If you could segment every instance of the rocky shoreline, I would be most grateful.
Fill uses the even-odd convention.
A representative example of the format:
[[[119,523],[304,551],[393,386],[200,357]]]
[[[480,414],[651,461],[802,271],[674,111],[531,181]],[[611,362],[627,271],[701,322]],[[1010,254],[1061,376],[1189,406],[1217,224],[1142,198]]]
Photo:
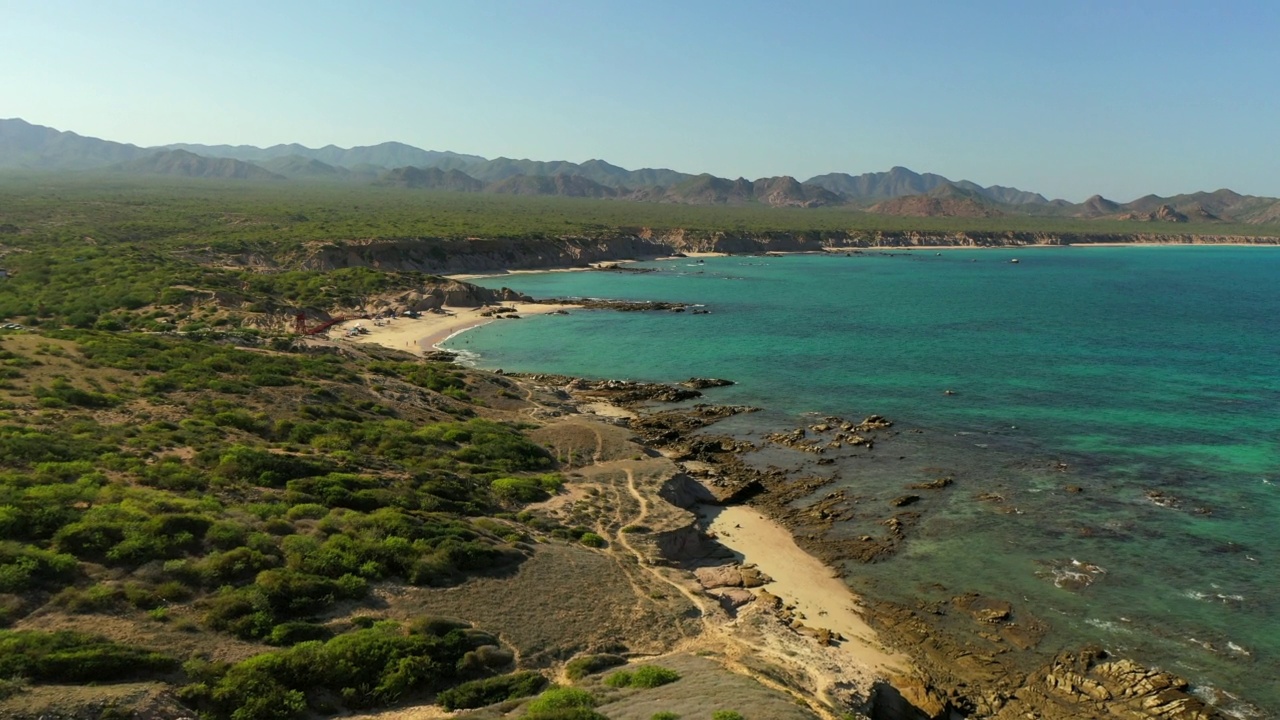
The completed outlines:
[[[1038,648],[1049,627],[1029,609],[998,598],[963,593],[945,601],[907,605],[865,597],[860,613],[887,645],[909,656],[915,670],[869,689],[843,697],[842,705],[874,718],[1119,718],[1175,720],[1217,720],[1228,716],[1196,697],[1185,679],[1110,655],[1094,646],[1053,654]],[[714,432],[714,423],[757,408],[699,403],[702,389],[729,381],[693,378],[679,385],[585,380],[561,376],[529,374],[512,376],[518,381],[556,389],[578,406],[605,402],[627,411],[608,420],[632,430],[644,446],[673,460],[683,471],[661,488],[660,497],[675,506],[695,509],[749,505],[786,528],[803,550],[832,568],[846,561],[875,562],[896,552],[922,514],[913,508],[922,493],[945,492],[953,482],[945,475],[909,486],[909,492],[893,500],[877,535],[839,537],[829,531],[852,513],[846,491],[822,492],[833,479],[774,467],[755,467],[746,456],[760,448],[756,443]],[[725,562],[726,555],[705,523],[693,519],[688,526],[669,528],[651,538],[665,562],[694,572],[704,593],[732,615],[749,605],[821,646],[839,645],[844,638],[771,593],[754,589],[770,580],[756,568]],[[829,417],[797,429],[768,435],[766,442],[774,447],[814,455],[851,447],[870,453],[877,442],[898,433],[891,420],[874,415],[859,420]]]

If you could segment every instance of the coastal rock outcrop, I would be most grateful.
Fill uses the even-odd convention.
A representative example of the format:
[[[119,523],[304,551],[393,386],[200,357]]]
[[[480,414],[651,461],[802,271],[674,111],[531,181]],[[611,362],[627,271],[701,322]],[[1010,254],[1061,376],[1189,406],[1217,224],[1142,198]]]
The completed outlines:
[[[1083,717],[1176,720],[1224,720],[1226,716],[1191,694],[1189,682],[1173,674],[1144,667],[1128,659],[1114,659],[1105,651],[1095,646],[1073,652],[1062,653],[1046,666],[1031,675],[1023,689],[1000,717],[1026,717],[1026,711],[1033,708],[1047,718]]]
[[[446,307],[477,307],[504,302],[533,302],[531,297],[505,287],[495,290],[456,280],[436,279],[425,283],[419,288],[409,291],[379,297],[368,303],[368,307],[375,310],[388,309],[419,312],[437,310]]]
[[[773,581],[753,565],[722,565],[711,567],[700,567],[692,571],[705,590],[731,587],[748,588],[755,588]]]
[[[736,381],[716,378],[706,378],[692,377],[687,380],[680,383],[680,385],[697,390],[734,385]]]

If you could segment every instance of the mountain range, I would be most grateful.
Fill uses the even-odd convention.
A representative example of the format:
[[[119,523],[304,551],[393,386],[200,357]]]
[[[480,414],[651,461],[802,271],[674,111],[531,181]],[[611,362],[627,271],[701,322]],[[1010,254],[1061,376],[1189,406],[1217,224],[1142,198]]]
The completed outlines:
[[[0,170],[83,171],[254,181],[372,183],[403,188],[524,195],[541,195],[671,203],[811,207],[847,205],[875,213],[908,216],[992,217],[1006,215],[1096,218],[1165,223],[1203,222],[1280,223],[1280,199],[1242,195],[1226,189],[1164,197],[1150,195],[1122,204],[1096,195],[1080,204],[1048,199],[1039,193],[998,185],[984,186],[931,173],[917,173],[904,167],[857,175],[829,173],[802,181],[786,176],[746,180],[649,168],[630,170],[596,159],[581,163],[485,157],[452,152],[426,150],[396,142],[349,148],[281,144],[269,147],[181,144],[145,148],[61,131],[15,119],[0,119]]]

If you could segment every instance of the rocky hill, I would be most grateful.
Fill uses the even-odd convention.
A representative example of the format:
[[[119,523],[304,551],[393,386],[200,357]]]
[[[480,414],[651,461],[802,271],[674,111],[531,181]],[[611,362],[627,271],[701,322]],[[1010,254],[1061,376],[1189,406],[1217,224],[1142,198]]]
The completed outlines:
[[[906,217],[996,217],[1004,214],[990,206],[972,198],[954,197],[941,197],[930,195],[914,195],[885,201],[872,206],[869,212]]]
[[[350,178],[354,172],[346,168],[335,166],[316,160],[297,155],[291,155],[274,158],[257,164],[267,170],[292,179],[307,179],[344,180]]]
[[[0,168],[12,168],[46,170],[75,170],[97,168],[146,156],[150,151],[131,145],[82,136],[28,123],[20,119],[0,119]]]
[[[423,150],[400,142],[387,142],[376,145],[342,148],[332,145],[321,148],[310,148],[296,143],[276,145],[266,148],[244,145],[233,146],[228,145],[174,144],[163,146],[167,149],[178,149],[212,157],[224,157],[257,163],[283,157],[295,156],[318,161],[331,165],[353,169],[361,165],[371,165],[383,168],[410,166],[446,166],[450,163],[468,164],[485,160],[478,156],[447,152]]]
[[[484,188],[483,183],[457,170],[444,171],[438,168],[400,167],[382,174],[377,180],[378,184],[410,188],[444,190],[463,192],[477,192]]]
[[[494,183],[485,188],[486,192],[502,194],[556,196],[590,198],[609,198],[618,197],[621,193],[618,189],[606,186],[587,178],[577,175],[557,174],[552,176],[516,175]]]
[[[711,205],[742,205],[756,203],[777,207],[813,207],[844,203],[844,198],[820,186],[800,183],[794,178],[787,176],[764,178],[754,181],[741,178],[730,180],[704,173],[677,184],[666,191],[661,197],[661,201],[688,204]]]
[[[284,176],[271,172],[251,163],[225,158],[209,158],[180,150],[166,150],[128,162],[111,166],[112,170],[136,174],[148,174],[200,178],[209,178],[247,180],[285,180]]]

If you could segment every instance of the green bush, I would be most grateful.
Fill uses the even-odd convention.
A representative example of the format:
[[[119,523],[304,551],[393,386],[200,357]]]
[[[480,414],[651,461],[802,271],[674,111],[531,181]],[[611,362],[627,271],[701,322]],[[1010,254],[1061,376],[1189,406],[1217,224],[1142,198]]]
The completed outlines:
[[[530,714],[559,710],[578,708],[593,708],[597,702],[594,696],[587,691],[575,688],[555,687],[544,692],[528,704],[527,709]]]
[[[50,633],[37,631],[0,631],[0,677],[22,677],[41,682],[82,683],[152,677],[172,671],[178,667],[178,661],[173,657],[152,651],[119,644],[100,637],[68,631]]]
[[[608,720],[610,719],[588,707],[572,707],[538,711],[529,713],[524,716],[524,720]]]
[[[496,499],[505,503],[530,503],[547,499],[549,495],[540,482],[534,478],[505,477],[494,480],[491,484],[491,489]]]
[[[327,640],[333,637],[333,632],[322,625],[299,621],[293,621],[280,624],[275,626],[265,640],[268,644],[278,646],[291,646],[302,642],[320,640]]]
[[[680,675],[675,671],[664,667],[653,665],[648,665],[637,668],[633,671],[618,671],[608,676],[604,682],[608,687],[616,688],[631,687],[649,689],[672,683],[680,679]]]
[[[587,547],[600,548],[604,547],[608,544],[605,539],[599,535],[593,532],[585,532],[579,538],[579,542]]]
[[[624,657],[612,654],[596,654],[577,657],[568,662],[565,669],[568,678],[575,681],[580,680],[588,675],[597,673],[609,668],[627,663]]]
[[[618,671],[607,676],[604,681],[605,685],[612,688],[620,688],[629,687],[634,677],[630,671]]]
[[[63,587],[74,579],[78,565],[74,557],[12,542],[0,542],[0,593],[25,593],[37,589]]]
[[[651,716],[650,720],[680,720],[681,715],[670,711],[660,711]]]
[[[437,702],[446,710],[468,709],[482,707],[509,700],[531,696],[542,690],[547,684],[547,679],[537,672],[525,671],[497,677],[467,682],[450,689],[440,692],[437,696]]]
[[[0,678],[0,702],[29,690],[26,679],[21,678]]]
[[[723,709],[712,712],[712,720],[745,720],[744,716],[739,712],[732,710],[725,710]]]
[[[319,690],[338,698],[346,709],[375,707],[398,699],[410,693],[448,687],[458,680],[454,667],[472,645],[462,629],[451,630],[442,635],[407,632],[394,622],[381,622],[368,629],[353,630],[326,641],[303,642],[290,648],[252,657],[186,688],[183,695],[202,708],[209,717],[219,720],[270,718],[299,718],[307,709],[306,698],[319,696]],[[519,689],[515,682],[507,690]],[[264,704],[262,697],[274,701]]]

